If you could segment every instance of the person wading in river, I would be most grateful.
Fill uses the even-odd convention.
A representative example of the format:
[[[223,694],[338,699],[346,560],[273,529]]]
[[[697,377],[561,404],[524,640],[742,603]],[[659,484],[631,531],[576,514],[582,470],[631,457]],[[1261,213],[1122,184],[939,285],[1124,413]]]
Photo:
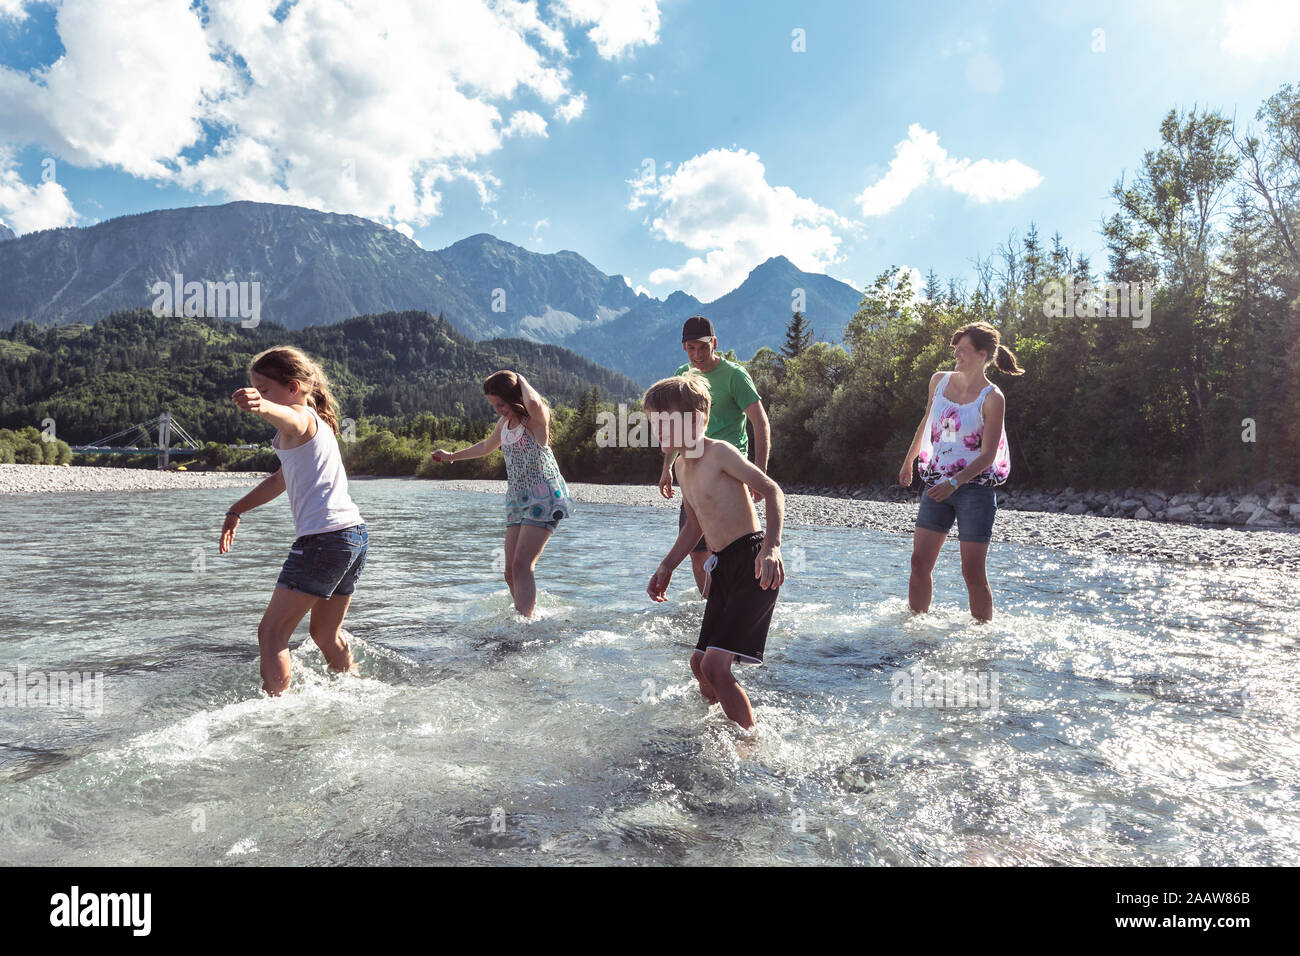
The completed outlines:
[[[692,369],[704,378],[711,394],[711,409],[705,437],[734,445],[743,457],[748,457],[747,420],[753,424],[755,440],[754,464],[766,474],[770,448],[770,424],[760,397],[747,370],[738,363],[722,357],[717,352],[718,341],[714,327],[708,318],[697,315],[688,319],[683,326],[682,345],[690,361],[678,368],[675,374],[679,376]],[[704,565],[710,553],[702,535],[691,553],[693,577],[702,595],[705,585]],[[669,450],[665,454],[659,482],[660,495],[668,499],[674,498],[672,465],[677,453]],[[686,511],[684,503],[679,514],[679,529],[685,525]],[[762,500],[762,493],[750,488],[751,499],[756,502]]]
[[[999,332],[986,323],[973,323],[955,331],[951,341],[956,369],[949,372],[936,372],[929,382],[929,402],[898,476],[902,487],[911,486],[913,463],[919,459],[919,472],[926,485],[916,522],[909,586],[909,605],[915,614],[929,611],[932,593],[932,570],[954,520],[958,525],[962,572],[967,587],[971,614],[979,621],[992,620],[994,602],[986,574],[986,561],[997,505],[995,487],[1005,482],[1010,472],[1009,449],[1004,431],[1005,396],[986,376],[987,365],[995,361],[1000,372],[1010,375],[1024,374],[1012,351],[1000,344]]]

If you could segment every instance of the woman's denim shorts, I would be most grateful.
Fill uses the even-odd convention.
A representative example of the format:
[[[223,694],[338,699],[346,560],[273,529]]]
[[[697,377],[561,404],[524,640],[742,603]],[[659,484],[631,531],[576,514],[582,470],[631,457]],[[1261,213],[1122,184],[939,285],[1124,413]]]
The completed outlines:
[[[363,523],[346,529],[304,536],[295,540],[277,581],[277,586],[323,598],[353,594],[357,580],[364,569],[368,548],[367,526]]]
[[[923,492],[916,522],[917,527],[947,534],[956,520],[959,541],[977,543],[988,543],[991,539],[991,534],[997,509],[996,493],[994,486],[965,484],[954,491],[948,498],[941,502],[936,501]]]

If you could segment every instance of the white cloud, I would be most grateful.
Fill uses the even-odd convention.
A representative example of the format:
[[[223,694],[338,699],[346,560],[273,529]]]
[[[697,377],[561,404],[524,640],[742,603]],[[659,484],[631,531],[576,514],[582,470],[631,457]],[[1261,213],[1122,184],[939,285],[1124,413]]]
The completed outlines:
[[[11,151],[0,149],[0,217],[18,235],[41,229],[54,228],[76,225],[81,218],[75,211],[62,186],[52,179],[35,186],[23,182],[18,173]]]
[[[554,117],[568,123],[579,117],[585,111],[586,99],[585,93],[579,93],[558,106],[555,111]]]
[[[880,216],[895,209],[916,189],[932,180],[983,203],[1016,198],[1040,184],[1043,176],[1018,160],[954,159],[939,145],[937,133],[927,131],[918,124],[911,124],[908,131],[908,139],[896,144],[894,157],[886,174],[856,197],[863,216]]]
[[[503,131],[503,137],[518,136],[534,136],[547,137],[547,124],[544,118],[535,112],[524,110],[518,110],[512,114],[509,124]]]
[[[363,5],[324,0],[233,0],[205,5],[203,21],[188,0],[63,0],[55,21],[65,54],[48,67],[28,73],[0,67],[0,127],[13,145],[33,144],[83,167],[113,166],[135,175],[234,198],[297,204],[421,226],[440,212],[442,182],[460,179],[472,182],[486,206],[500,182],[482,165],[510,137],[546,136],[546,109],[568,123],[585,110],[585,95],[572,87],[565,28],[595,23],[590,35],[605,57],[657,39],[658,5],[642,2],[607,10],[591,0],[569,0],[543,20],[536,0],[369,0]],[[511,109],[512,101],[524,97],[547,108]],[[0,0],[9,15],[23,8],[14,0]]]
[[[587,33],[588,38],[594,43],[600,56],[607,59],[617,58],[634,46],[657,43],[660,18],[657,0],[558,0],[554,7],[557,15],[578,26],[595,24]]]
[[[1242,59],[1261,60],[1273,59],[1285,54],[1293,43],[1300,47],[1300,6],[1292,0],[1234,0],[1227,7],[1222,18],[1226,31],[1220,43],[1221,48],[1231,55]]]
[[[647,204],[647,198],[657,195],[659,188],[659,182],[654,161],[649,158],[643,162],[639,172],[635,179],[624,181],[631,187],[629,201],[627,207],[630,211],[641,208]],[[665,164],[666,171],[669,166]]]
[[[757,155],[744,150],[715,149],[686,161],[654,182],[631,180],[642,197],[655,196],[659,206],[650,227],[655,235],[703,253],[688,259],[680,268],[659,268],[649,275],[650,283],[682,288],[707,302],[737,286],[753,267],[773,256],[784,255],[805,271],[822,272],[839,258],[840,237],[834,230],[852,226],[836,213],[796,194],[790,187],[768,185],[764,168]]]
[[[550,227],[549,219],[543,218],[535,223],[532,231],[531,240],[534,244],[541,245],[544,241],[540,231]]]
[[[25,8],[27,4],[27,0],[0,0],[0,19],[9,18],[18,21],[24,20],[27,15]]]
[[[56,27],[65,52],[58,60],[31,76],[0,66],[0,124],[10,142],[33,142],[80,166],[113,165],[139,177],[162,178],[170,174],[168,161],[203,135],[198,119],[207,93],[219,89],[229,73],[211,58],[200,20],[186,3],[167,0],[65,0],[57,8]]]

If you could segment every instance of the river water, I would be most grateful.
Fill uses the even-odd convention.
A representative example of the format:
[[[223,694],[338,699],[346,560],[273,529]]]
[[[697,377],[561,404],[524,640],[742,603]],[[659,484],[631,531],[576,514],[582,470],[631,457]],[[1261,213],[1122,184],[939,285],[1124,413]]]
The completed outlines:
[[[221,515],[237,494],[221,490],[11,497],[0,502],[0,680],[23,691],[0,699],[0,862],[7,864],[1078,864],[1300,864],[1300,634],[1293,583],[1273,572],[1215,570],[995,543],[988,562],[998,608],[992,625],[970,622],[954,541],[936,568],[934,612],[914,619],[905,603],[910,538],[839,529],[789,526],[783,551],[791,573],[778,601],[763,667],[738,669],[758,714],[758,735],[747,736],[699,698],[688,665],[703,608],[684,564],[664,605],[651,603],[644,587],[676,533],[676,509],[586,504],[560,526],[539,563],[539,613],[531,622],[516,617],[499,571],[505,503],[494,495],[440,490],[434,482],[379,480],[352,483],[370,532],[371,552],[347,621],[361,675],[331,679],[303,624],[295,637],[292,690],[276,701],[260,693],[255,628],[293,535],[287,505],[280,500],[245,517],[231,555],[215,553]],[[54,673],[87,676],[77,692],[41,684]]]

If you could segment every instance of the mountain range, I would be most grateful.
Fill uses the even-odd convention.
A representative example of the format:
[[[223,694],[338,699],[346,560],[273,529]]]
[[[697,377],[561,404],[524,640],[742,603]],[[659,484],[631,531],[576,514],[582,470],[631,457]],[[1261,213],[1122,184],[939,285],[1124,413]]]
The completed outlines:
[[[389,227],[360,217],[284,205],[242,202],[135,213],[86,227],[42,230],[0,242],[0,329],[22,321],[48,326],[95,322],[115,311],[149,308],[156,298],[156,282],[257,282],[260,295],[260,319],[296,330],[382,312],[417,310],[440,315],[471,340],[513,337],[562,346],[644,384],[673,372],[685,360],[679,337],[681,321],[694,314],[706,314],[717,327],[720,347],[748,360],[760,346],[780,347],[798,290],[803,290],[803,313],[821,339],[836,341],[862,299],[858,290],[829,276],[801,271],[782,255],[757,265],[736,289],[707,304],[680,290],[662,300],[634,290],[622,275],[606,275],[576,252],[536,253],[484,233],[468,237],[440,250],[428,250]]]

